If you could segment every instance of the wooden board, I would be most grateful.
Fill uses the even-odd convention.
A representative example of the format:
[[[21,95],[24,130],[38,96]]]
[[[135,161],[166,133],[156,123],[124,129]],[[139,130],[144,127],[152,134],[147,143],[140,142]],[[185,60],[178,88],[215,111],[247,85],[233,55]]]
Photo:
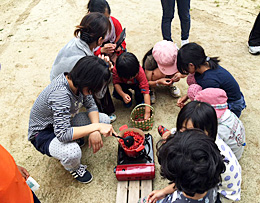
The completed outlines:
[[[141,198],[146,197],[152,190],[152,180],[138,180],[136,181],[119,181],[117,186],[117,190],[116,203],[137,203],[137,201]]]

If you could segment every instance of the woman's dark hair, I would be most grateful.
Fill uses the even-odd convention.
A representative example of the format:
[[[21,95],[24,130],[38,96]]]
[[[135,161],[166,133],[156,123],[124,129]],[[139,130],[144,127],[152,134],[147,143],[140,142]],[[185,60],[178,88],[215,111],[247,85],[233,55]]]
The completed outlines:
[[[217,186],[218,183],[221,182],[221,174],[226,170],[225,165],[221,154],[217,146],[212,139],[207,136],[202,130],[198,129],[191,129],[183,132],[177,132],[172,136],[168,138],[166,142],[160,145],[160,147],[157,143],[157,154],[158,160],[161,166],[160,174],[165,178],[167,178],[171,183],[175,183],[175,187],[179,190],[190,196],[194,196],[195,193],[202,194],[207,191]]]
[[[98,40],[100,37],[104,39],[105,35],[111,30],[111,25],[108,18],[103,14],[102,13],[94,12],[92,13],[90,13],[83,17],[82,21],[81,21],[80,25],[76,26],[77,28],[74,32],[74,36],[77,37],[79,36],[81,40],[82,40],[88,44],[90,44],[93,42],[98,42]]]
[[[184,127],[182,126],[186,126],[188,121],[190,120],[193,124],[194,128],[198,128],[202,130],[207,132],[209,137],[210,137],[215,141],[216,139],[218,122],[215,110],[210,104],[203,102],[196,101],[192,101],[185,105],[181,110],[178,115],[177,120],[177,131],[179,131]]]
[[[97,12],[105,14],[106,9],[107,9],[110,16],[111,11],[110,7],[107,1],[105,0],[89,0],[88,5],[87,3],[87,8],[88,12]]]
[[[153,46],[144,56],[142,62],[142,66],[144,70],[145,68],[145,62],[148,56],[152,55]]]
[[[191,63],[195,66],[195,70],[199,68],[200,68],[201,65],[206,65],[208,62],[210,69],[216,69],[220,60],[216,57],[207,58],[207,56],[206,56],[203,48],[199,45],[195,43],[189,43],[183,46],[182,46],[178,52],[177,59],[177,67],[178,71],[182,74],[188,74],[189,72],[189,64]]]
[[[128,52],[124,52],[117,58],[116,63],[116,69],[119,77],[127,79],[129,79],[137,75],[139,71],[139,65],[140,67],[137,57],[132,53]]]
[[[73,84],[77,89],[78,87],[78,91],[82,93],[83,90],[86,86],[93,96],[94,95],[98,93],[107,86],[110,80],[111,76],[111,74],[109,70],[108,65],[105,61],[96,56],[85,56],[78,61],[74,67],[68,74],[68,79],[72,80]]]

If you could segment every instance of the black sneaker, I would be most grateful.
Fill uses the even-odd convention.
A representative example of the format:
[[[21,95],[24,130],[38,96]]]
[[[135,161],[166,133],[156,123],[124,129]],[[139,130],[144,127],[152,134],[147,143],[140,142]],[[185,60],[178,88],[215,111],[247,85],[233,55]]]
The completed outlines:
[[[77,144],[81,147],[82,147],[86,144],[85,143],[84,137],[82,138],[78,138],[80,139],[75,140]]]
[[[87,167],[88,166],[84,165],[81,164],[79,168],[77,170],[73,171],[70,172],[75,179],[82,183],[88,183],[92,181],[93,177],[90,172],[86,169]]]

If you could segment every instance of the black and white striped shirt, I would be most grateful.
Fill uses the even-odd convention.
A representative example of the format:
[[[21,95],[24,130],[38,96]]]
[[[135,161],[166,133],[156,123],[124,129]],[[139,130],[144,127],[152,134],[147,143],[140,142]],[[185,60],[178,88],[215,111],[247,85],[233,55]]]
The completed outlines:
[[[67,80],[63,72],[53,80],[40,94],[36,100],[31,110],[29,123],[28,136],[28,140],[30,140],[41,131],[47,128],[53,128],[55,134],[59,141],[64,142],[71,141],[73,137],[73,129],[71,126],[71,119],[78,113],[80,108],[82,105],[86,108],[88,112],[95,111],[99,111],[91,94],[84,97],[80,92],[78,97],[72,92],[70,88]]]

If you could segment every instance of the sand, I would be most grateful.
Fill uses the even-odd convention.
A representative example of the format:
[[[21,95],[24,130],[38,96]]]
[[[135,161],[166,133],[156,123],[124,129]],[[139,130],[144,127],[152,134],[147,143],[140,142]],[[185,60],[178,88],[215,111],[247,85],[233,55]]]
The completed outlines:
[[[0,7],[0,61],[1,65],[0,76],[1,85],[0,90],[0,119],[1,143],[12,155],[18,164],[25,167],[41,186],[36,193],[42,202],[89,202],[93,203],[106,202],[115,202],[117,181],[113,172],[113,168],[116,164],[117,150],[117,142],[115,138],[111,137],[104,139],[104,147],[94,155],[87,145],[83,149],[82,163],[86,164],[94,177],[92,183],[85,185],[73,180],[71,176],[61,165],[57,160],[41,155],[27,140],[28,121],[30,110],[39,93],[50,83],[49,75],[52,64],[58,52],[73,36],[74,29],[86,12],[87,1],[19,0],[1,0]],[[259,69],[260,56],[253,56],[248,53],[247,42],[249,34],[260,8],[260,2],[256,0],[201,0],[191,2],[191,11],[192,25],[190,33],[190,40],[201,44],[209,56],[219,56],[221,60],[221,65],[230,71],[239,83],[247,103],[247,108],[243,112],[241,117],[246,129],[246,140],[247,144],[242,158],[240,162],[243,171],[242,194],[241,202],[260,202],[260,171],[259,151],[260,113],[259,86],[260,76]],[[159,0],[147,0],[143,1],[133,0],[109,0],[112,11],[112,15],[119,19],[122,25],[127,31],[127,47],[128,51],[135,53],[140,61],[146,51],[152,47],[156,42],[162,40],[160,27],[161,17],[161,6]],[[173,99],[165,88],[161,88],[157,95],[157,102],[154,106],[155,110],[155,126],[161,124],[169,128],[174,127],[179,110],[176,106],[176,99]],[[120,102],[115,100],[117,120],[113,125],[117,129],[124,124],[130,124],[129,117],[131,109],[124,109]],[[180,28],[177,14],[172,26],[173,39],[180,47]],[[153,182],[153,189],[159,189],[167,185],[167,180],[162,180],[159,174],[159,166],[156,162],[156,177]],[[183,80],[177,84],[184,95],[187,90],[187,83]],[[150,132],[156,143],[160,138],[155,127]]]

